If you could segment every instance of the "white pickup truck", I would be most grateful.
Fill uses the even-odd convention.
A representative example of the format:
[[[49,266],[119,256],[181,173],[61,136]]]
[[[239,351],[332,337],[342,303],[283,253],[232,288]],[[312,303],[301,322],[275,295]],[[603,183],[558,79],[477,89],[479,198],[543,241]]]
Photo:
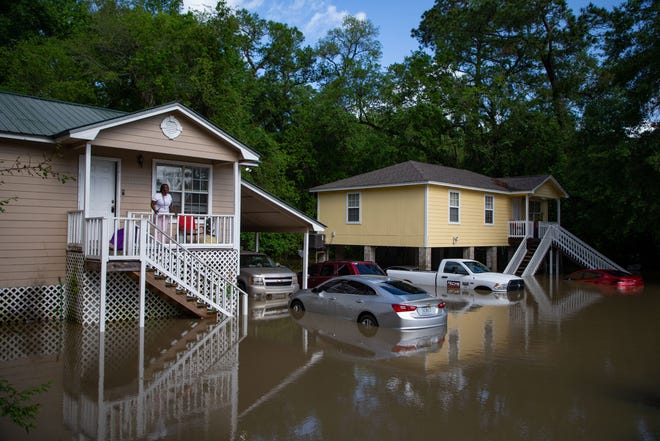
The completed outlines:
[[[435,287],[436,293],[440,290],[461,288],[486,289],[497,292],[519,290],[525,288],[523,279],[514,275],[492,272],[488,267],[477,261],[468,259],[443,259],[439,265],[438,271],[423,271],[415,270],[411,271],[388,269],[386,274],[391,277],[402,279],[416,285],[431,286]]]

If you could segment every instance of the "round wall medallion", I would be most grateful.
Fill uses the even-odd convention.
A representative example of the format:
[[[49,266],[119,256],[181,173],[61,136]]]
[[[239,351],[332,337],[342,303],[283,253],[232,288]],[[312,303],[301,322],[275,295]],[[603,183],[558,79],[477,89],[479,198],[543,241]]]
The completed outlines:
[[[182,131],[182,127],[179,121],[173,116],[169,116],[162,121],[160,126],[163,133],[166,137],[172,140],[176,138],[180,135]]]

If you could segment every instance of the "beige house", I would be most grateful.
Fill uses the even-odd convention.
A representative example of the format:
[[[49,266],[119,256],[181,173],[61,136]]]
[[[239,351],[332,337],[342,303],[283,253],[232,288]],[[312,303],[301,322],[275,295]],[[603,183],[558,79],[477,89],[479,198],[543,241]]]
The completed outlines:
[[[103,323],[107,320],[138,319],[175,315],[183,309],[200,317],[231,316],[237,313],[240,293],[234,283],[239,270],[240,231],[284,231],[305,234],[322,230],[323,226],[241,178],[242,166],[258,166],[260,155],[190,109],[176,102],[133,113],[123,112],[0,92],[0,197],[5,212],[0,213],[0,321],[56,318],[63,315],[85,323]],[[150,206],[151,198],[163,182],[169,184],[178,213],[168,218],[162,231],[155,225]],[[33,167],[43,161],[51,173],[45,179]],[[57,178],[72,178],[61,184]]]
[[[504,178],[493,178],[469,171],[432,164],[409,161],[312,188],[310,191],[318,194],[318,220],[327,226],[325,234],[327,245],[333,247],[338,255],[344,246],[364,246],[364,259],[375,260],[383,266],[408,264],[430,269],[436,266],[441,258],[462,256],[482,260],[492,268],[503,267],[524,238],[539,237],[539,225],[559,225],[561,216],[561,200],[569,196],[551,175]]]

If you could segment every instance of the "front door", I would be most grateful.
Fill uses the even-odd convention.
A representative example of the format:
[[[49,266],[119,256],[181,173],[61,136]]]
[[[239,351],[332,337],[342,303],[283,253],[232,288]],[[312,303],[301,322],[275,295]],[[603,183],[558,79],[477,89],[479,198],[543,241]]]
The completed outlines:
[[[90,192],[88,217],[115,217],[118,205],[116,200],[117,188],[118,161],[114,159],[96,157],[92,157],[90,175]],[[82,162],[81,182],[81,186],[84,187],[84,157]],[[84,188],[81,188],[80,194],[84,194]]]

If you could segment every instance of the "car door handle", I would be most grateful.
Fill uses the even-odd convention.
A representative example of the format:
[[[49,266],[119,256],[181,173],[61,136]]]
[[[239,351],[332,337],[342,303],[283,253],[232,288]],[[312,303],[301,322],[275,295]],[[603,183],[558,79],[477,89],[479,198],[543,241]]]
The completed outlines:
[[[354,301],[357,303],[364,303],[364,301],[360,299]]]
[[[449,277],[447,276],[441,276],[441,278],[446,279]]]

